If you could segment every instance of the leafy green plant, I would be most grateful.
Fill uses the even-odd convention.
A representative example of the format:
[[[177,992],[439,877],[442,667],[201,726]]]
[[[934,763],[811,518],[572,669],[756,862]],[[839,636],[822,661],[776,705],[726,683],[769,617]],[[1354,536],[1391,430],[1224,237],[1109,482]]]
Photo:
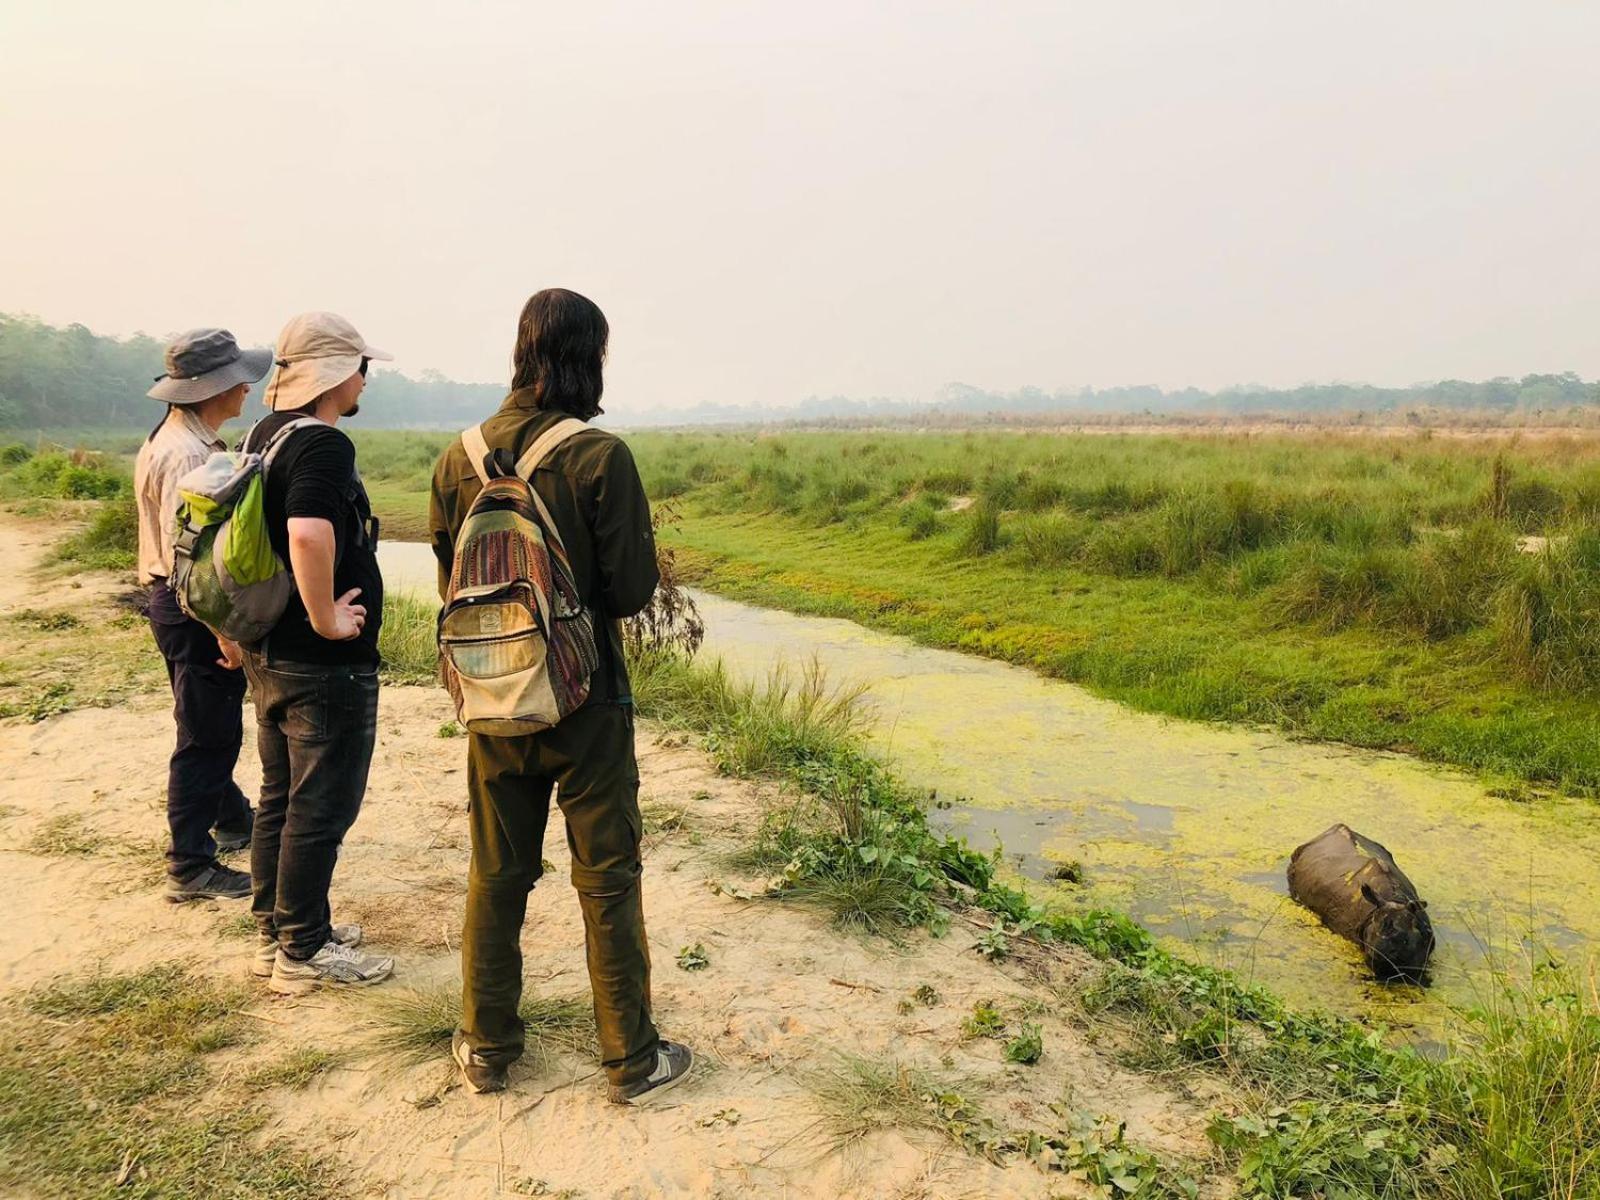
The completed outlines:
[[[1043,1052],[1043,1042],[1040,1025],[1032,1023],[1024,1023],[1021,1034],[1006,1041],[1004,1048],[1004,1057],[1007,1062],[1029,1065],[1037,1064]]]
[[[676,963],[679,968],[686,971],[695,971],[707,968],[710,964],[710,960],[702,943],[697,942],[692,946],[685,946],[680,949],[676,957]]]
[[[981,934],[976,940],[975,949],[985,958],[991,961],[998,961],[1009,956],[1011,949],[1011,942],[1005,928],[1004,919],[997,918],[989,930]]]
[[[962,1029],[964,1036],[970,1038],[1001,1038],[1005,1035],[1006,1024],[1003,1014],[990,1000],[980,1000],[975,1003],[969,1016],[963,1020]]]

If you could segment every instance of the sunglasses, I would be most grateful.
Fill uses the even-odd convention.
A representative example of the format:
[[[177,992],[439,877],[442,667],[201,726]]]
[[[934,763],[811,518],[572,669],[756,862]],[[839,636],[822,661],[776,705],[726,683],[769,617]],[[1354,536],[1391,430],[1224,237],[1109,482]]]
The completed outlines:
[[[362,377],[367,377],[369,365],[372,360],[364,355],[360,360],[358,371]]]

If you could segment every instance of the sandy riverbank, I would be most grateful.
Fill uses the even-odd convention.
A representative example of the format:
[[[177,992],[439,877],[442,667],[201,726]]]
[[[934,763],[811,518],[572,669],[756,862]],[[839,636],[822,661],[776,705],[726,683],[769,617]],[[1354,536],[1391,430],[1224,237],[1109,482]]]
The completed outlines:
[[[916,934],[902,947],[841,934],[805,907],[748,897],[759,885],[728,866],[728,854],[749,836],[762,811],[761,789],[719,776],[700,751],[642,725],[639,748],[649,833],[645,883],[659,1025],[702,1053],[702,1071],[658,1109],[631,1111],[607,1106],[592,1061],[572,1055],[516,1070],[503,1098],[474,1098],[457,1087],[446,1058],[407,1068],[377,1057],[345,1058],[295,1091],[283,1086],[258,1095],[275,1113],[265,1133],[287,1134],[340,1163],[350,1196],[443,1197],[567,1193],[575,1197],[733,1196],[1035,1196],[1075,1194],[1073,1184],[1020,1161],[1000,1168],[935,1138],[888,1129],[841,1149],[829,1136],[813,1083],[845,1054],[963,1077],[987,1114],[1019,1126],[1049,1122],[1052,1102],[1127,1120],[1130,1140],[1169,1156],[1204,1155],[1202,1106],[1116,1064],[1072,1015],[1081,963],[1069,956],[997,967],[973,953],[975,930],[959,920],[943,940]],[[0,903],[29,919],[0,924],[0,1004],[51,981],[97,969],[119,973],[170,960],[231,982],[243,979],[252,943],[241,928],[242,903],[169,907],[158,895],[165,767],[171,727],[164,696],[151,693],[117,707],[0,723]],[[372,945],[397,955],[396,978],[377,992],[282,1001],[257,988],[247,1009],[259,1031],[244,1044],[219,1052],[199,1101],[240,1096],[236,1080],[302,1046],[353,1051],[379,992],[449,983],[458,977],[456,950],[467,859],[462,741],[438,736],[451,712],[437,689],[386,688],[371,788],[334,882],[336,919],[362,921]],[[546,996],[587,995],[579,912],[566,878],[566,843],[556,816],[544,851],[555,867],[532,896],[524,943],[529,987]],[[21,636],[9,613],[110,602],[107,576],[29,586],[47,541],[43,529],[7,517],[0,543],[0,616],[7,638]],[[998,1041],[963,1038],[961,1020],[984,998],[1041,1024],[1046,1054],[1033,1068],[1003,1063]],[[40,831],[68,819],[83,846],[69,854],[41,850]],[[674,965],[679,947],[702,943],[711,965],[692,974]],[[938,991],[938,1004],[902,1012],[900,1003],[924,982]],[[238,775],[248,793],[259,777],[249,745]]]

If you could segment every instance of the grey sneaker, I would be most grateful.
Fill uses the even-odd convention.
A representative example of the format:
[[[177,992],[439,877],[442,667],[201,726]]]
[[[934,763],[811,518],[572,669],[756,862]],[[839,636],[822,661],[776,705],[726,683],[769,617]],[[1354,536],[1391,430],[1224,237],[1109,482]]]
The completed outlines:
[[[248,874],[217,864],[202,870],[186,881],[169,874],[165,886],[165,899],[173,904],[205,899],[241,899],[251,896],[251,880]]]
[[[476,1094],[498,1093],[504,1091],[507,1085],[508,1067],[493,1064],[474,1051],[458,1031],[452,1037],[452,1057],[461,1070],[464,1083],[468,1090]]]
[[[258,934],[257,944],[250,969],[253,976],[260,978],[271,978],[278,944],[276,939]],[[361,945],[363,938],[362,928],[358,923],[332,925],[331,940],[341,946],[352,948]]]
[[[394,962],[391,957],[366,954],[355,948],[345,947],[329,940],[310,960],[300,962],[288,958],[280,947],[275,954],[274,967],[267,985],[275,992],[288,995],[302,994],[323,986],[348,988],[371,986],[388,979],[392,973]]]
[[[681,1082],[690,1074],[694,1060],[693,1052],[686,1046],[663,1039],[658,1045],[656,1066],[650,1075],[627,1085],[608,1084],[607,1097],[612,1103],[621,1104],[640,1103],[647,1099],[652,1099]]]

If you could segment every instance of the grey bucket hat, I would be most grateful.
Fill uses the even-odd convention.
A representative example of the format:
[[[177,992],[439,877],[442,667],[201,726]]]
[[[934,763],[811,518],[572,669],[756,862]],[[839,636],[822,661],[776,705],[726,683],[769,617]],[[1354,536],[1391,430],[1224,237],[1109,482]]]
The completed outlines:
[[[157,378],[148,396],[174,405],[192,405],[224,392],[240,383],[253,383],[263,379],[272,364],[272,350],[241,350],[232,334],[220,328],[202,328],[183,333],[170,343],[165,352],[166,373]]]

